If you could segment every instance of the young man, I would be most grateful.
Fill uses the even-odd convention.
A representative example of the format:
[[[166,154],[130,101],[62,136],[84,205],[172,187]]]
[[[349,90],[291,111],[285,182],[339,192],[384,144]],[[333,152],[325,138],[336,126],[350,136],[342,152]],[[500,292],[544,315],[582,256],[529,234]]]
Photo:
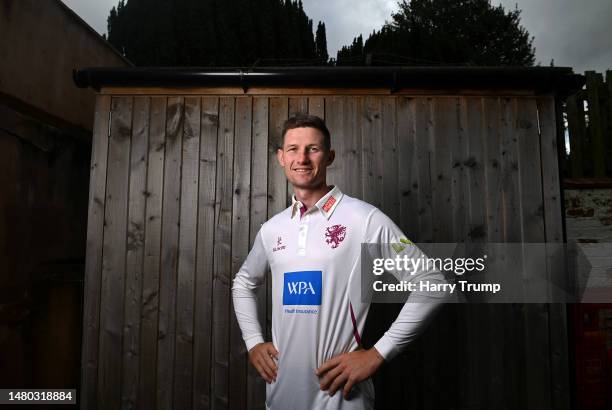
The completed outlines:
[[[414,340],[431,314],[444,299],[438,295],[426,296],[426,303],[415,303],[409,299],[390,328],[374,347],[367,350],[362,349],[360,337],[370,305],[362,302],[360,268],[362,243],[400,244],[409,242],[398,227],[378,209],[362,201],[343,194],[338,187],[327,186],[326,169],[334,160],[335,152],[331,150],[329,131],[321,119],[315,116],[299,115],[286,120],[283,130],[283,146],[277,152],[277,158],[294,190],[292,205],[263,224],[257,235],[252,249],[234,280],[232,289],[235,311],[249,354],[249,360],[266,381],[266,406],[273,410],[300,409],[373,409],[374,389],[370,378],[385,361],[391,359],[407,344]],[[272,279],[272,342],[265,342],[257,317],[255,289],[262,284],[269,267]],[[443,275],[436,271],[421,271],[407,279],[444,281]],[[396,251],[416,258],[423,254],[414,246],[400,246]]]

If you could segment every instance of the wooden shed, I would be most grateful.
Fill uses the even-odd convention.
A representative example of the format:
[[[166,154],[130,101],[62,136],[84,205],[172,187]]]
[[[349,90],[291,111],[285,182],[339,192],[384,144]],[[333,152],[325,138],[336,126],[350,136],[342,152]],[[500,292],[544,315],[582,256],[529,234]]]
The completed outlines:
[[[338,158],[329,171],[330,180],[351,196],[359,197],[381,208],[416,242],[564,242],[564,230],[559,160],[564,145],[559,107],[563,97],[581,87],[582,79],[567,68],[439,68],[292,68],[247,70],[149,69],[85,69],[75,72],[76,85],[98,89],[91,166],[85,290],[81,408],[206,409],[264,409],[264,383],[248,364],[246,351],[231,305],[231,280],[246,256],[260,224],[289,205],[291,191],[274,157],[284,119],[297,112],[306,112],[325,117]],[[377,409],[570,409],[572,372],[569,367],[566,308],[563,304],[506,304],[502,305],[447,305],[421,339],[376,375]],[[366,342],[373,343],[395,317],[396,306],[375,305],[368,320]],[[269,330],[271,309],[263,289],[259,314]]]

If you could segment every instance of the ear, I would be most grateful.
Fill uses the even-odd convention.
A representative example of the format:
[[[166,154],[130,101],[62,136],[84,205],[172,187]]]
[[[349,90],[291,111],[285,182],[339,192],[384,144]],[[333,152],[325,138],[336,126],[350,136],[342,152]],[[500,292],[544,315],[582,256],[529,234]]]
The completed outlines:
[[[334,150],[330,150],[328,154],[328,159],[327,166],[331,165],[333,162],[335,158],[335,152]]]
[[[282,148],[278,148],[276,153],[277,159],[281,167],[284,167],[285,165],[284,156],[284,152]]]

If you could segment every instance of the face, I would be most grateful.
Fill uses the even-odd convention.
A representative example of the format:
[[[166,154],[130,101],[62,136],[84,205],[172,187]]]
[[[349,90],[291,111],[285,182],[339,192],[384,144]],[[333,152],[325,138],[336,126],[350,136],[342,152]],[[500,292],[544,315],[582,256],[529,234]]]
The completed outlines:
[[[277,150],[277,157],[280,164],[284,169],[287,179],[295,188],[306,189],[316,189],[326,184],[326,168],[333,162],[334,156],[334,151],[325,151],[324,140],[324,136],[320,131],[315,128],[307,127],[289,129],[285,135],[282,149]]]

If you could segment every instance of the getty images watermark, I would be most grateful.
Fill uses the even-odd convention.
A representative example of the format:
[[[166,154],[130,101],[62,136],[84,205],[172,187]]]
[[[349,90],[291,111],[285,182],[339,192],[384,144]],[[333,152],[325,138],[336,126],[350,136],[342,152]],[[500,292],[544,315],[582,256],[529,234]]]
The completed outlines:
[[[387,271],[403,273],[412,276],[422,272],[436,271],[441,272],[453,272],[460,276],[470,272],[483,272],[485,268],[485,261],[488,255],[478,258],[431,258],[422,254],[415,256],[395,255],[395,258],[374,258],[372,273],[378,277]],[[466,280],[458,280],[454,283],[443,281],[421,280],[416,281],[402,280],[397,283],[386,283],[381,279],[373,281],[373,290],[377,292],[395,291],[424,292],[444,292],[455,293],[458,289],[462,292],[490,292],[495,294],[501,290],[501,283],[471,283]]]
[[[603,300],[612,300],[612,288],[595,288],[589,278],[592,270],[577,244],[548,243],[413,243],[403,237],[398,243],[380,244],[362,244],[361,285],[361,297],[364,302],[387,303],[402,303],[406,301],[423,303],[440,301],[462,303],[558,303],[595,302]]]

